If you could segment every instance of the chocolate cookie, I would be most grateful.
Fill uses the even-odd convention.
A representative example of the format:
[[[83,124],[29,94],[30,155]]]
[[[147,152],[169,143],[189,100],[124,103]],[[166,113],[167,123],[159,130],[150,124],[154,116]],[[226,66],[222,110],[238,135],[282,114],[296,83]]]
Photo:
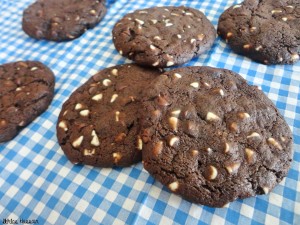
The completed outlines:
[[[132,13],[128,14],[115,25],[112,32],[114,45],[120,54],[142,65],[158,67],[166,67],[186,63],[194,57],[199,55],[211,48],[216,36],[216,32],[213,26],[203,13],[195,9],[186,7],[172,7],[158,7],[138,10]]]
[[[133,64],[126,64],[102,70],[93,76],[84,84],[73,93],[69,99],[64,104],[60,113],[57,125],[57,135],[59,143],[64,152],[71,162],[75,164],[79,163],[103,167],[110,167],[114,165],[121,166],[127,166],[141,161],[142,142],[138,135],[139,129],[137,118],[138,111],[140,107],[141,92],[144,87],[157,76],[161,74],[160,70],[143,68]]]
[[[218,33],[230,46],[236,53],[246,56],[258,62],[266,64],[291,64],[299,61],[300,47],[300,0],[259,0],[246,0],[241,4],[232,6],[221,15],[218,26]]]
[[[288,126],[272,102],[256,86],[249,86],[242,77],[228,70],[205,67],[187,67],[170,71],[158,77],[143,94],[148,97],[143,100],[142,132],[141,136],[144,143],[143,158],[145,169],[159,181],[175,193],[181,195],[189,201],[215,207],[221,207],[237,198],[241,199],[259,194],[268,194],[286,175],[291,164],[292,140],[292,135]]]
[[[53,98],[54,92],[54,85],[55,83],[54,76],[51,70],[40,62],[32,61],[21,61],[19,62],[11,63],[0,65],[0,142],[5,142],[11,140],[18,134],[20,130],[34,120],[39,115],[47,109]]]
[[[104,0],[80,0],[82,1],[74,0],[38,0],[28,7],[24,12],[22,26],[24,31],[30,36],[37,39],[43,39],[57,41],[57,42],[71,40],[79,37],[88,29],[95,27],[106,13],[105,2]]]

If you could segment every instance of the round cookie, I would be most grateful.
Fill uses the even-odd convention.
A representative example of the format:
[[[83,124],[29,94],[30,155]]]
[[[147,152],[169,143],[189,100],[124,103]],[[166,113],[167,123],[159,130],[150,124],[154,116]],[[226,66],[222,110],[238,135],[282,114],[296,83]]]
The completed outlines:
[[[232,6],[221,15],[218,25],[218,34],[229,44],[233,51],[239,54],[244,55],[258,62],[266,64],[291,64],[299,61],[300,47],[300,1],[262,0],[264,1],[252,0],[246,0],[241,4]]]
[[[114,45],[120,54],[142,65],[158,67],[168,67],[185,63],[189,61],[194,57],[199,55],[211,48],[216,36],[216,32],[213,26],[203,13],[195,9],[182,6],[176,7],[168,6],[170,7],[157,7],[140,10],[128,14],[115,25],[112,32]]]
[[[24,11],[22,25],[23,30],[31,37],[38,39],[45,39],[60,42],[75,39],[82,35],[86,30],[95,27],[106,13],[105,2],[104,0],[84,0],[80,1],[76,0],[38,0],[31,5]]]
[[[290,166],[292,154],[292,135],[288,126],[272,102],[256,86],[249,86],[242,77],[228,70],[205,67],[188,67],[170,71],[158,77],[151,85],[153,87],[145,90],[141,115],[141,136],[144,143],[143,152],[144,168],[153,176],[173,192],[182,196],[190,201],[214,207],[220,207],[239,198],[244,198],[270,192],[286,175]]]
[[[139,133],[139,126],[137,118],[140,107],[141,92],[144,87],[157,76],[161,74],[160,70],[154,69],[143,68],[133,64],[126,64],[105,69],[92,76],[88,81],[76,90],[64,104],[60,113],[57,125],[57,135],[59,143],[65,154],[73,164],[77,163],[103,167],[122,166],[127,166],[141,161],[142,142],[138,135]]]
[[[0,143],[8,141],[14,138],[19,132],[23,128],[31,122],[39,115],[47,109],[53,98],[55,79],[51,70],[40,62],[34,61],[20,61],[17,62],[0,65]]]

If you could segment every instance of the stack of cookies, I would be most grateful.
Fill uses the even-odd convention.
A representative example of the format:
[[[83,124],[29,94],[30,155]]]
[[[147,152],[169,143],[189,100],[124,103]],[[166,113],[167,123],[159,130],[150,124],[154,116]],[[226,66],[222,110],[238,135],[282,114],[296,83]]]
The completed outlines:
[[[134,61],[136,64],[119,65],[99,71],[73,93],[63,106],[57,122],[57,135],[60,146],[70,161],[75,164],[83,164],[101,167],[129,166],[142,161],[145,169],[154,177],[172,191],[190,201],[214,207],[221,207],[232,201],[270,192],[287,174],[292,158],[292,134],[286,122],[272,102],[256,86],[251,86],[239,75],[229,70],[206,67],[186,67],[165,71],[164,68],[183,64],[209,50],[213,45],[217,32],[203,13],[193,8],[168,6],[138,10],[125,16],[115,24],[112,33],[114,45],[120,54]],[[277,32],[273,40],[267,43],[264,37],[268,34],[264,29],[264,24],[269,23],[271,27],[279,24],[282,33],[287,29],[296,27],[294,14],[296,6],[265,0],[263,4],[248,1],[230,8],[220,18],[218,32],[232,47],[235,51],[262,63],[293,63],[299,59],[299,36],[297,32],[285,34],[289,39],[282,43]],[[25,126],[48,107],[53,97],[54,75],[46,66],[38,62],[27,61],[2,65],[0,71],[0,142],[9,141]],[[55,0],[49,1],[38,0],[24,11],[23,22],[23,30],[32,38],[56,41],[67,41],[77,38],[90,28],[97,25],[106,12],[104,1],[96,0],[77,1],[73,0],[59,1]],[[69,11],[65,12],[66,6],[71,7]],[[280,47],[275,46],[280,42]],[[268,14],[262,17],[262,13]]]

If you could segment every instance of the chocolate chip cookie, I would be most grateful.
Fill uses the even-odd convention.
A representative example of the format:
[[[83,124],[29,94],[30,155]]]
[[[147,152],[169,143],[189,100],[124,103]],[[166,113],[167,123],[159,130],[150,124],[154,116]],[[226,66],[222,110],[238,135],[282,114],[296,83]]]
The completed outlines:
[[[8,141],[14,138],[19,132],[23,128],[31,122],[39,115],[47,109],[53,98],[55,81],[54,76],[51,70],[40,62],[34,61],[22,61],[0,65],[0,143]]]
[[[267,194],[286,176],[292,159],[292,135],[288,126],[273,103],[256,86],[249,86],[242,77],[228,70],[208,67],[187,67],[170,71],[158,77],[144,93],[143,106],[141,121],[141,137],[144,143],[143,152],[144,167],[153,176],[173,192],[182,196],[190,201],[214,207],[220,207],[239,198],[245,198],[259,194]]]
[[[126,64],[105,69],[92,76],[89,80],[74,92],[71,96],[64,104],[60,113],[57,125],[57,135],[59,143],[66,155],[72,163],[77,164],[77,163],[103,167],[122,166],[127,166],[141,161],[142,140],[139,136],[139,124],[137,119],[137,115],[140,107],[141,92],[146,85],[156,77],[161,74],[160,70],[154,69],[143,68],[133,64]]]
[[[216,32],[213,26],[203,13],[195,9],[182,6],[180,7],[158,7],[139,10],[132,13],[128,14],[115,25],[112,32],[114,45],[120,54],[142,65],[157,67],[168,67],[185,63],[194,57],[199,55],[211,48],[216,36]]]
[[[75,39],[82,35],[86,30],[95,27],[106,13],[105,0],[46,0],[38,0],[28,7],[24,12],[22,26],[24,31],[30,36],[37,39],[45,39],[60,42]]]
[[[224,12],[219,19],[218,30],[218,34],[229,44],[233,51],[239,54],[244,55],[258,62],[266,64],[291,64],[299,61],[300,47],[300,1],[276,0],[264,0],[260,1],[256,0],[247,0],[242,3],[231,7]]]

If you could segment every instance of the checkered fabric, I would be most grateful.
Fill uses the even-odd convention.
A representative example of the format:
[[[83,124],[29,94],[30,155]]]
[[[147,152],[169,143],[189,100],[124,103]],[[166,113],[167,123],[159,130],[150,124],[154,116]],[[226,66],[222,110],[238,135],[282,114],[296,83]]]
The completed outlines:
[[[294,137],[294,149],[293,162],[288,175],[270,194],[237,201],[224,208],[216,209],[191,203],[171,193],[144,170],[141,163],[128,168],[105,169],[86,166],[74,166],[67,160],[57,142],[55,125],[62,105],[74,90],[86,81],[91,75],[104,68],[130,61],[118,54],[113,45],[111,33],[113,25],[125,14],[134,10],[150,7],[168,5],[184,5],[199,9],[217,26],[218,18],[224,10],[239,1],[227,0],[208,0],[204,1],[188,0],[107,0],[108,12],[100,24],[76,40],[60,43],[34,40],[26,35],[21,29],[22,12],[34,0],[0,0],[0,64],[22,60],[39,60],[51,68],[56,75],[55,96],[49,109],[28,126],[14,139],[4,144],[0,144],[0,224],[5,219],[37,219],[40,224],[189,224],[241,224],[245,225],[264,224],[300,224],[300,83],[300,61],[294,65],[268,66],[256,63],[232,52],[225,42],[217,38],[210,51],[193,60],[185,65],[205,65],[233,70],[247,79],[250,84],[258,85],[277,106],[292,130]]]

